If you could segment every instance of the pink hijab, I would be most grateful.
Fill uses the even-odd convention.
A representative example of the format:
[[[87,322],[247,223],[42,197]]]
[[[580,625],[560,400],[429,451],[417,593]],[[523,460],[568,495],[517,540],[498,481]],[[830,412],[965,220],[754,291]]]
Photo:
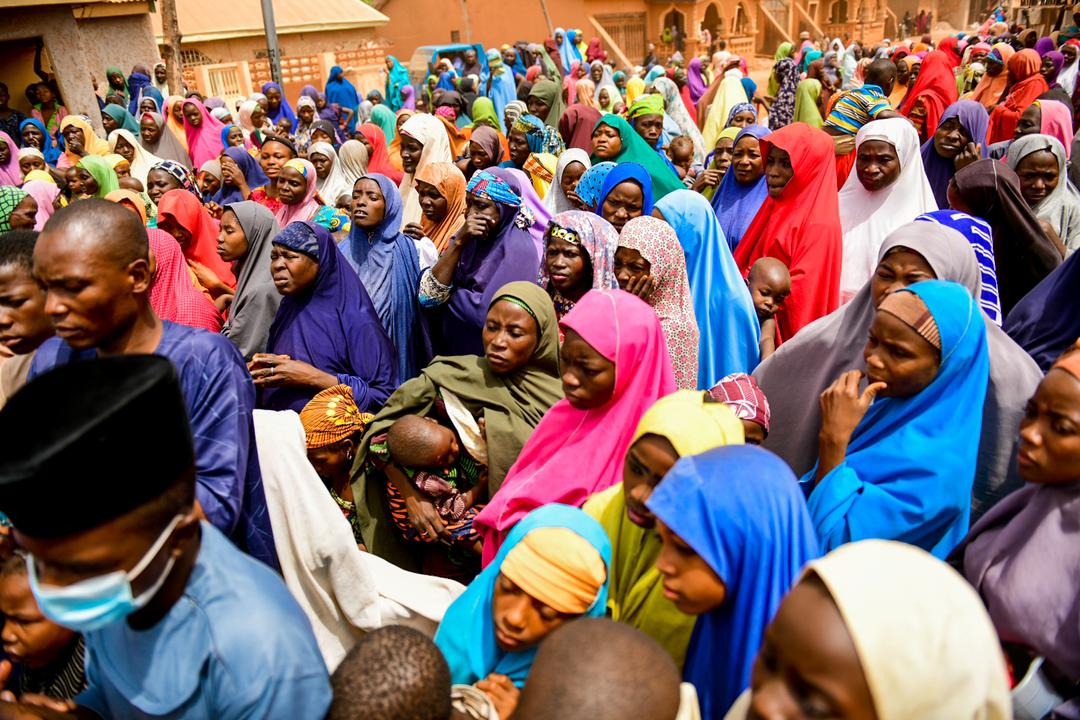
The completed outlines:
[[[575,408],[564,397],[544,415],[496,493],[473,521],[483,540],[483,565],[487,565],[495,557],[508,530],[535,507],[556,502],[580,507],[589,496],[621,481],[624,459],[641,416],[656,400],[677,390],[661,324],[654,310],[642,300],[622,290],[589,290],[559,324],[577,334],[617,367],[614,394],[603,407],[587,410]]]
[[[38,208],[36,213],[34,230],[40,232],[47,221],[55,211],[54,203],[60,192],[59,187],[54,183],[42,180],[30,180],[23,185],[22,189],[34,198]]]
[[[1048,135],[1057,139],[1062,143],[1065,149],[1067,159],[1071,157],[1071,149],[1073,137],[1073,122],[1071,109],[1061,102],[1053,100],[1037,100],[1041,113],[1041,125],[1040,130],[1041,134]]]
[[[200,168],[206,161],[218,159],[224,149],[221,134],[225,126],[208,112],[204,104],[196,98],[189,98],[183,101],[182,107],[191,104],[197,107],[202,117],[202,123],[198,128],[191,126],[185,115],[183,121],[189,155],[195,168]]]
[[[7,145],[9,153],[9,158],[7,162],[0,165],[0,185],[20,186],[23,180],[18,160],[18,147],[7,133],[0,131],[0,141]]]
[[[286,162],[284,166],[291,168],[301,173],[307,182],[307,187],[304,197],[301,202],[295,205],[282,204],[275,216],[281,228],[294,221],[311,221],[322,205],[316,197],[317,184],[315,167],[309,161],[304,159],[295,158]]]

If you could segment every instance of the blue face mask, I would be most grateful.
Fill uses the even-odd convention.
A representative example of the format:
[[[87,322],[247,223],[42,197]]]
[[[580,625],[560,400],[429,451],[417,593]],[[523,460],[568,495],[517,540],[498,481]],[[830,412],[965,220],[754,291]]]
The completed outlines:
[[[171,554],[165,568],[151,586],[137,597],[133,596],[131,585],[158,555],[184,516],[178,514],[163,531],[153,545],[130,572],[118,571],[84,580],[67,586],[55,586],[39,584],[35,563],[31,554],[26,557],[30,587],[42,613],[53,622],[80,633],[97,630],[117,622],[147,605],[167,579],[175,563],[175,559]]]

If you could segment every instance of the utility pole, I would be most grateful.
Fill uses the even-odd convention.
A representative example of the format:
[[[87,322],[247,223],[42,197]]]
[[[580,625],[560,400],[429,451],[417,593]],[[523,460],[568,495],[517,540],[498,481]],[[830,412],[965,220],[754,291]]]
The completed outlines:
[[[163,32],[163,58],[165,62],[168,86],[175,95],[183,95],[181,44],[182,37],[180,32],[175,0],[160,0]]]
[[[272,0],[261,0],[261,4],[265,34],[267,42],[268,55],[272,79],[275,83],[282,84],[280,53],[276,32],[276,25]]]
[[[470,16],[469,15],[467,0],[461,0],[462,11],[463,15],[464,33],[464,38],[466,43],[471,43],[472,41]]]
[[[547,7],[546,0],[539,0],[540,5],[545,19],[545,22],[549,32],[549,35],[553,35],[553,31],[554,27],[552,24],[550,16]]]

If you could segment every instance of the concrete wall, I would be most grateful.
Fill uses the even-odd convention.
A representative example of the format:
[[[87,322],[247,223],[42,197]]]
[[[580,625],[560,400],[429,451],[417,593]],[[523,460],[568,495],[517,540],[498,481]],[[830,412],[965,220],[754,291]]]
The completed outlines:
[[[93,72],[99,83],[105,83],[105,67],[117,66],[127,75],[135,64],[143,64],[150,68],[160,58],[152,30],[149,15],[144,13],[139,15],[85,18],[76,20],[81,41],[81,47]]]
[[[303,33],[282,33],[278,35],[278,42],[284,56],[301,56],[355,49],[376,41],[378,35],[374,29],[363,28],[359,29]],[[265,57],[266,45],[265,37],[258,36],[200,42],[191,42],[186,39],[182,40],[182,49],[187,50],[199,50],[216,62],[253,61],[259,56]]]

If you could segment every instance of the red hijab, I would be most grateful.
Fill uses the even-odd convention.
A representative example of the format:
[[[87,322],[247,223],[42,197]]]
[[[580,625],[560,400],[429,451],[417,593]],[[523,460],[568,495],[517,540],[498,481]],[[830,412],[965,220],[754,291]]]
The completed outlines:
[[[959,39],[954,36],[947,36],[938,43],[936,50],[945,53],[948,58],[952,69],[959,67],[962,61],[962,57],[958,50]]]
[[[744,277],[759,258],[776,257],[788,267],[791,277],[791,294],[777,318],[781,338],[789,339],[802,327],[839,307],[839,286],[842,261],[842,237],[833,160],[835,148],[832,138],[823,131],[802,123],[794,123],[778,130],[760,140],[762,157],[766,159],[773,146],[788,153],[794,174],[778,198],[767,197],[734,251],[735,259]]]
[[[946,53],[939,50],[928,52],[922,60],[918,77],[913,87],[908,92],[899,109],[901,114],[908,116],[915,105],[917,99],[921,99],[927,113],[924,128],[924,136],[929,137],[936,131],[942,114],[947,107],[958,100],[957,84],[952,61]]]
[[[161,230],[151,227],[147,232],[150,248],[155,260],[155,271],[153,275],[150,294],[151,307],[161,319],[216,333],[221,331],[223,323],[221,315],[206,295],[195,286],[180,246],[172,236]]]
[[[1018,52],[1008,60],[1007,70],[1014,82],[1005,100],[991,111],[987,135],[988,144],[1012,139],[1021,114],[1037,99],[1049,90],[1048,84],[1040,72],[1042,59],[1034,49],[1025,49]]]
[[[382,129],[371,123],[366,123],[359,126],[358,130],[368,141],[372,147],[372,151],[368,161],[367,171],[371,173],[377,173],[385,175],[398,184],[402,181],[403,172],[392,165],[389,158],[386,139]]]
[[[200,263],[210,269],[223,282],[235,289],[236,279],[228,263],[221,259],[217,254],[218,224],[208,213],[193,193],[183,189],[167,191],[158,202],[158,220],[166,218],[189,233],[191,238],[183,249],[184,256],[189,260]]]

